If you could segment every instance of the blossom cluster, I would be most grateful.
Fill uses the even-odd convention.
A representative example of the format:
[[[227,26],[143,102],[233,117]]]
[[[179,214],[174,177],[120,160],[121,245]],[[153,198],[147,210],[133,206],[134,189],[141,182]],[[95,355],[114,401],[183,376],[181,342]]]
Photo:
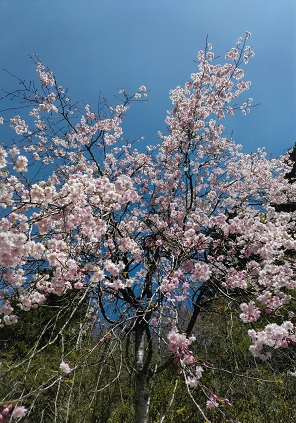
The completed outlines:
[[[296,327],[290,321],[286,321],[280,325],[275,323],[269,324],[261,331],[256,332],[254,329],[249,330],[248,333],[251,338],[253,343],[250,347],[250,350],[255,357],[259,357],[263,360],[267,360],[271,355],[270,351],[264,351],[264,348],[269,347],[277,349],[281,347],[286,348],[290,345],[296,343],[296,334],[295,336]]]
[[[168,333],[167,338],[169,342],[168,346],[169,350],[175,354],[175,358],[179,359],[182,367],[190,366],[190,372],[186,379],[187,386],[193,387],[197,386],[204,370],[202,366],[198,365],[193,353],[188,347],[195,341],[195,337],[193,336],[188,337],[174,328]]]

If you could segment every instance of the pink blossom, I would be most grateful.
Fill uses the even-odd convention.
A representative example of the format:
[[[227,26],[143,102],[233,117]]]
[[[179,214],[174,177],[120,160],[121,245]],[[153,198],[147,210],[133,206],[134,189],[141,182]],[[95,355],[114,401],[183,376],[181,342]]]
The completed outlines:
[[[215,395],[211,396],[209,400],[206,402],[206,406],[209,410],[210,409],[219,407],[219,403],[217,401],[217,397],[218,396]]]
[[[27,411],[25,407],[23,406],[16,406],[13,411],[12,414],[12,419],[16,419],[21,418],[25,416]]]
[[[244,313],[240,314],[240,317],[244,323],[253,322],[258,320],[260,316],[260,310],[256,307],[254,302],[252,300],[249,304],[243,303],[240,306],[240,307],[243,312]]]
[[[188,377],[186,380],[187,385],[192,388],[196,387],[197,386],[199,381],[198,380],[196,377]]]
[[[67,374],[70,373],[73,369],[70,368],[69,364],[64,362],[63,360],[60,364],[60,369],[62,372]]]

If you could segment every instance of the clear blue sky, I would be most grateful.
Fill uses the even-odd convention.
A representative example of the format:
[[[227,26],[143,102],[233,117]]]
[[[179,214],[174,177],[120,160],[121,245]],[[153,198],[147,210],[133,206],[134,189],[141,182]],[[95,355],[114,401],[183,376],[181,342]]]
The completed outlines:
[[[150,89],[149,103],[136,105],[127,118],[124,136],[132,138],[144,135],[146,144],[157,142],[156,132],[164,129],[163,121],[170,106],[168,91],[178,85],[182,85],[196,69],[195,59],[197,51],[203,48],[207,34],[216,54],[224,54],[246,30],[252,32],[251,44],[257,54],[247,67],[245,76],[252,81],[251,90],[246,94],[262,104],[245,118],[239,115],[227,122],[229,134],[233,129],[233,138],[244,146],[244,151],[251,152],[263,146],[275,156],[282,154],[296,142],[295,114],[296,102],[296,0],[89,0],[0,0],[0,68],[5,68],[22,78],[31,79],[36,77],[33,64],[28,58],[28,54],[36,52],[53,71],[62,85],[68,87],[72,98],[96,104],[100,92],[112,102],[119,88],[124,87],[128,92],[134,93],[142,83]],[[15,89],[15,81],[0,70],[0,88]],[[0,144],[7,144],[6,134],[0,132]]]

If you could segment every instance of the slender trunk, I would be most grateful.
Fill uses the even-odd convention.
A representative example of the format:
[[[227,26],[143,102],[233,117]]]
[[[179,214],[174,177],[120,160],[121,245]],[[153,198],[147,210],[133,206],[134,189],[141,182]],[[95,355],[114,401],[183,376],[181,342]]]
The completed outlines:
[[[145,331],[143,326],[139,324],[136,324],[135,333],[135,423],[149,423],[149,417],[150,395],[148,388],[147,374],[147,370],[144,365],[145,357]]]

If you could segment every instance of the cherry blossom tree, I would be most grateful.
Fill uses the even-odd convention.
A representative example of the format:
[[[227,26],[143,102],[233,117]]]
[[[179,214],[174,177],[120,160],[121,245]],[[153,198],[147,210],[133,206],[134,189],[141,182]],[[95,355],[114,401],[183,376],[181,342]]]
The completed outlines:
[[[254,55],[247,32],[225,56],[225,63],[218,64],[209,42],[197,57],[197,69],[183,87],[179,86],[170,92],[173,107],[166,118],[167,134],[159,133],[159,145],[144,146],[139,141],[139,150],[123,137],[122,122],[132,102],[145,100],[148,90],[142,85],[133,97],[121,90],[121,99],[113,108],[102,101],[99,110],[95,111],[88,105],[73,104],[66,90],[58,84],[54,75],[36,58],[36,65],[41,87],[19,80],[20,88],[3,96],[21,103],[23,116],[11,114],[14,108],[2,113],[1,123],[10,125],[18,140],[12,145],[0,148],[1,186],[0,199],[2,210],[0,244],[2,325],[15,324],[21,313],[42,306],[50,295],[64,296],[69,291],[76,292],[80,301],[88,300],[97,319],[106,324],[106,331],[101,340],[112,339],[132,346],[129,357],[134,380],[135,406],[135,421],[144,423],[149,421],[150,384],[159,373],[176,361],[193,400],[192,389],[202,389],[205,395],[205,403],[195,405],[208,423],[207,409],[218,408],[221,404],[232,405],[229,399],[220,397],[202,384],[203,375],[211,370],[211,365],[191,352],[194,341],[194,326],[200,313],[205,311],[221,297],[234,307],[249,331],[252,355],[268,361],[273,349],[288,348],[296,342],[293,307],[295,288],[294,223],[290,213],[275,211],[276,205],[295,201],[295,185],[283,177],[292,168],[288,155],[271,160],[262,148],[253,154],[242,153],[240,146],[226,136],[221,120],[236,113],[248,114],[252,105],[251,97],[240,103],[238,98],[248,90],[250,83],[244,79],[244,67]],[[8,405],[2,413],[2,422],[10,415],[20,417],[26,413],[20,398],[14,409]],[[69,374],[79,367],[79,361],[73,364],[62,356],[58,372]]]

